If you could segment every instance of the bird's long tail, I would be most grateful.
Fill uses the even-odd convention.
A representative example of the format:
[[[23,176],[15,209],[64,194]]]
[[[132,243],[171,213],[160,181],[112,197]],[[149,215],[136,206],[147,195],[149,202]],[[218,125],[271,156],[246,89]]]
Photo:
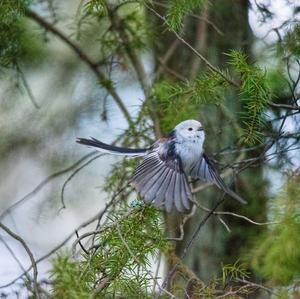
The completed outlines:
[[[147,153],[148,149],[130,149],[106,144],[92,137],[89,139],[81,138],[77,138],[76,142],[80,144],[86,145],[92,147],[101,152],[108,153],[116,155],[128,156],[135,157],[143,156]]]

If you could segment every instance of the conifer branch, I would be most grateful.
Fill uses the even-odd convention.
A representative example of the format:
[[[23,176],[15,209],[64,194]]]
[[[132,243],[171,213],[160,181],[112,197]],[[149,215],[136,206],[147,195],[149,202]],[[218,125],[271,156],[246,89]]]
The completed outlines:
[[[218,34],[221,36],[224,36],[224,32],[213,22],[208,18],[201,15],[201,16],[197,14],[191,13],[189,13],[188,16],[205,22],[213,28],[216,32]],[[156,1],[152,1],[154,0],[150,1],[155,4],[157,6],[164,7],[162,8],[167,8],[167,5],[163,3]]]

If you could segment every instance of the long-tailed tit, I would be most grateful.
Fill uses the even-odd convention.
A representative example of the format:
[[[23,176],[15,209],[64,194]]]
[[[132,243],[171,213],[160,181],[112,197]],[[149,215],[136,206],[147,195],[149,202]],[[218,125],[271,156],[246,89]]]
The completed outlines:
[[[174,206],[179,212],[190,208],[191,192],[188,182],[187,177],[188,176],[215,184],[226,193],[240,202],[245,204],[246,202],[226,185],[203,150],[203,145],[205,138],[204,130],[200,122],[193,120],[187,120],[178,124],[168,137],[161,138],[153,144],[150,148],[144,149],[131,149],[113,146],[104,143],[94,138],[88,139],[80,138],[76,139],[78,143],[90,146],[100,151],[118,155],[136,157],[144,157],[142,162],[136,169],[131,183],[144,199],[148,203],[152,203],[156,208],[165,207],[166,211],[170,212]]]

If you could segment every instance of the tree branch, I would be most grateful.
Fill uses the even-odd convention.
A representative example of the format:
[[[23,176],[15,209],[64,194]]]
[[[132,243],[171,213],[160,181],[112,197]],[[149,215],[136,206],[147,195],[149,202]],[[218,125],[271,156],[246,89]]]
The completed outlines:
[[[127,109],[113,86],[106,83],[110,80],[98,69],[98,64],[91,59],[79,46],[72,41],[62,32],[35,12],[28,9],[25,13],[27,17],[28,17],[36,22],[45,29],[58,37],[72,49],[78,56],[94,73],[99,80],[102,85],[108,92],[113,98],[116,103],[122,112],[127,121],[129,126],[133,127],[133,122],[131,117]]]
[[[70,171],[79,165],[85,160],[94,155],[98,152],[94,151],[84,156],[72,165],[64,169],[54,173],[50,175],[45,179],[38,184],[33,190],[14,203],[3,212],[0,216],[0,220],[1,220],[9,213],[15,208],[20,205],[33,196],[37,193],[47,184],[53,179]]]
[[[216,67],[213,65],[201,54],[191,45],[175,31],[172,31],[172,32],[180,42],[181,42],[185,45],[197,56],[206,64],[206,66],[214,72],[221,76],[224,79],[230,84],[234,86],[239,88],[241,86],[230,78],[229,78]],[[165,23],[168,24],[166,18],[161,15],[151,7],[147,4],[145,2],[144,6],[148,9],[155,15],[159,18]]]
[[[148,77],[144,67],[142,63],[134,49],[130,44],[130,40],[128,35],[125,30],[126,29],[126,25],[123,21],[119,16],[117,12],[117,11],[110,7],[108,7],[108,15],[112,25],[112,27],[115,31],[121,40],[126,53],[130,60],[133,67],[134,68],[141,86],[144,92],[146,98],[148,98],[150,91],[151,86],[149,81],[147,77]]]
[[[169,280],[176,271],[177,267],[180,262],[186,255],[189,249],[195,240],[197,236],[201,229],[207,221],[213,214],[216,210],[224,201],[225,194],[224,192],[221,198],[213,208],[210,212],[207,213],[205,217],[201,220],[199,224],[195,230],[191,238],[183,250],[181,255],[179,261],[175,263],[175,264],[170,270],[167,274],[164,280],[162,285],[162,289],[165,289],[167,285]],[[160,298],[161,296],[161,290],[160,290],[156,297],[156,299]]]
[[[6,233],[19,242],[20,242],[27,253],[30,259],[31,263],[31,268],[33,268],[33,275],[34,291],[37,299],[38,298],[39,299],[40,298],[39,293],[39,291],[37,279],[38,272],[36,262],[32,253],[30,249],[24,240],[18,235],[11,231],[8,227],[1,223],[0,224],[0,228],[4,230]],[[24,271],[24,275],[26,275],[29,270],[28,269],[25,273]]]
[[[80,171],[95,160],[105,155],[105,153],[101,153],[93,157],[89,160],[74,171],[65,181],[61,189],[61,198],[62,208],[60,209],[65,209],[66,207],[65,203],[64,196],[65,189],[67,185],[78,172]]]
[[[296,110],[300,111],[300,106],[294,105],[282,104],[278,104],[271,101],[267,104],[269,104],[269,106],[276,108],[281,108],[291,110]]]

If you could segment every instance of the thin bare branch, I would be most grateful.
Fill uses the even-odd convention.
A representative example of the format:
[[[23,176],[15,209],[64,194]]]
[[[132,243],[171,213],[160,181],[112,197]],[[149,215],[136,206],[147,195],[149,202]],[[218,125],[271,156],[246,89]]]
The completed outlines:
[[[281,108],[291,110],[296,110],[300,111],[300,106],[294,105],[282,104],[278,104],[271,101],[267,104],[269,104],[269,106],[276,108]]]
[[[39,192],[42,188],[55,178],[64,174],[72,170],[82,163],[83,161],[96,154],[97,152],[98,151],[94,151],[84,156],[70,166],[64,169],[54,173],[49,176],[41,182],[30,192],[14,203],[8,208],[0,215],[0,220],[1,220],[14,209],[19,206]]]
[[[172,241],[182,241],[184,237],[184,226],[187,221],[194,216],[195,213],[197,209],[197,206],[194,204],[192,208],[190,213],[184,216],[184,217],[179,227],[180,232],[180,236],[176,238],[167,238],[167,240]]]
[[[38,275],[37,264],[32,252],[26,243],[23,238],[22,238],[18,235],[12,231],[6,226],[4,224],[0,223],[0,228],[2,229],[9,235],[21,244],[27,253],[30,259],[31,263],[31,267],[33,270],[33,279],[35,294],[36,298],[40,299],[38,283],[37,278]],[[28,269],[25,273],[24,271],[24,275],[26,275],[29,270]]]
[[[75,175],[88,165],[90,164],[97,159],[105,155],[105,153],[101,153],[103,154],[98,154],[98,155],[92,158],[82,165],[75,170],[65,181],[62,187],[61,192],[61,198],[62,208],[60,209],[65,209],[66,207],[65,203],[64,196],[65,189],[67,185],[75,176]]]
[[[246,216],[231,212],[225,211],[216,211],[212,213],[215,215],[228,215],[243,219],[244,220],[252,224],[260,226],[271,225],[279,224],[281,222],[272,221],[274,222],[257,222],[247,217]],[[199,204],[200,203],[195,203],[197,206],[198,207],[203,210],[208,212],[211,211],[211,210]]]
[[[21,68],[20,68],[18,64],[16,64],[17,66],[17,71],[19,75],[25,89],[27,93],[29,98],[33,105],[36,109],[40,109],[40,105],[37,102],[34,96],[28,83],[25,75]]]

